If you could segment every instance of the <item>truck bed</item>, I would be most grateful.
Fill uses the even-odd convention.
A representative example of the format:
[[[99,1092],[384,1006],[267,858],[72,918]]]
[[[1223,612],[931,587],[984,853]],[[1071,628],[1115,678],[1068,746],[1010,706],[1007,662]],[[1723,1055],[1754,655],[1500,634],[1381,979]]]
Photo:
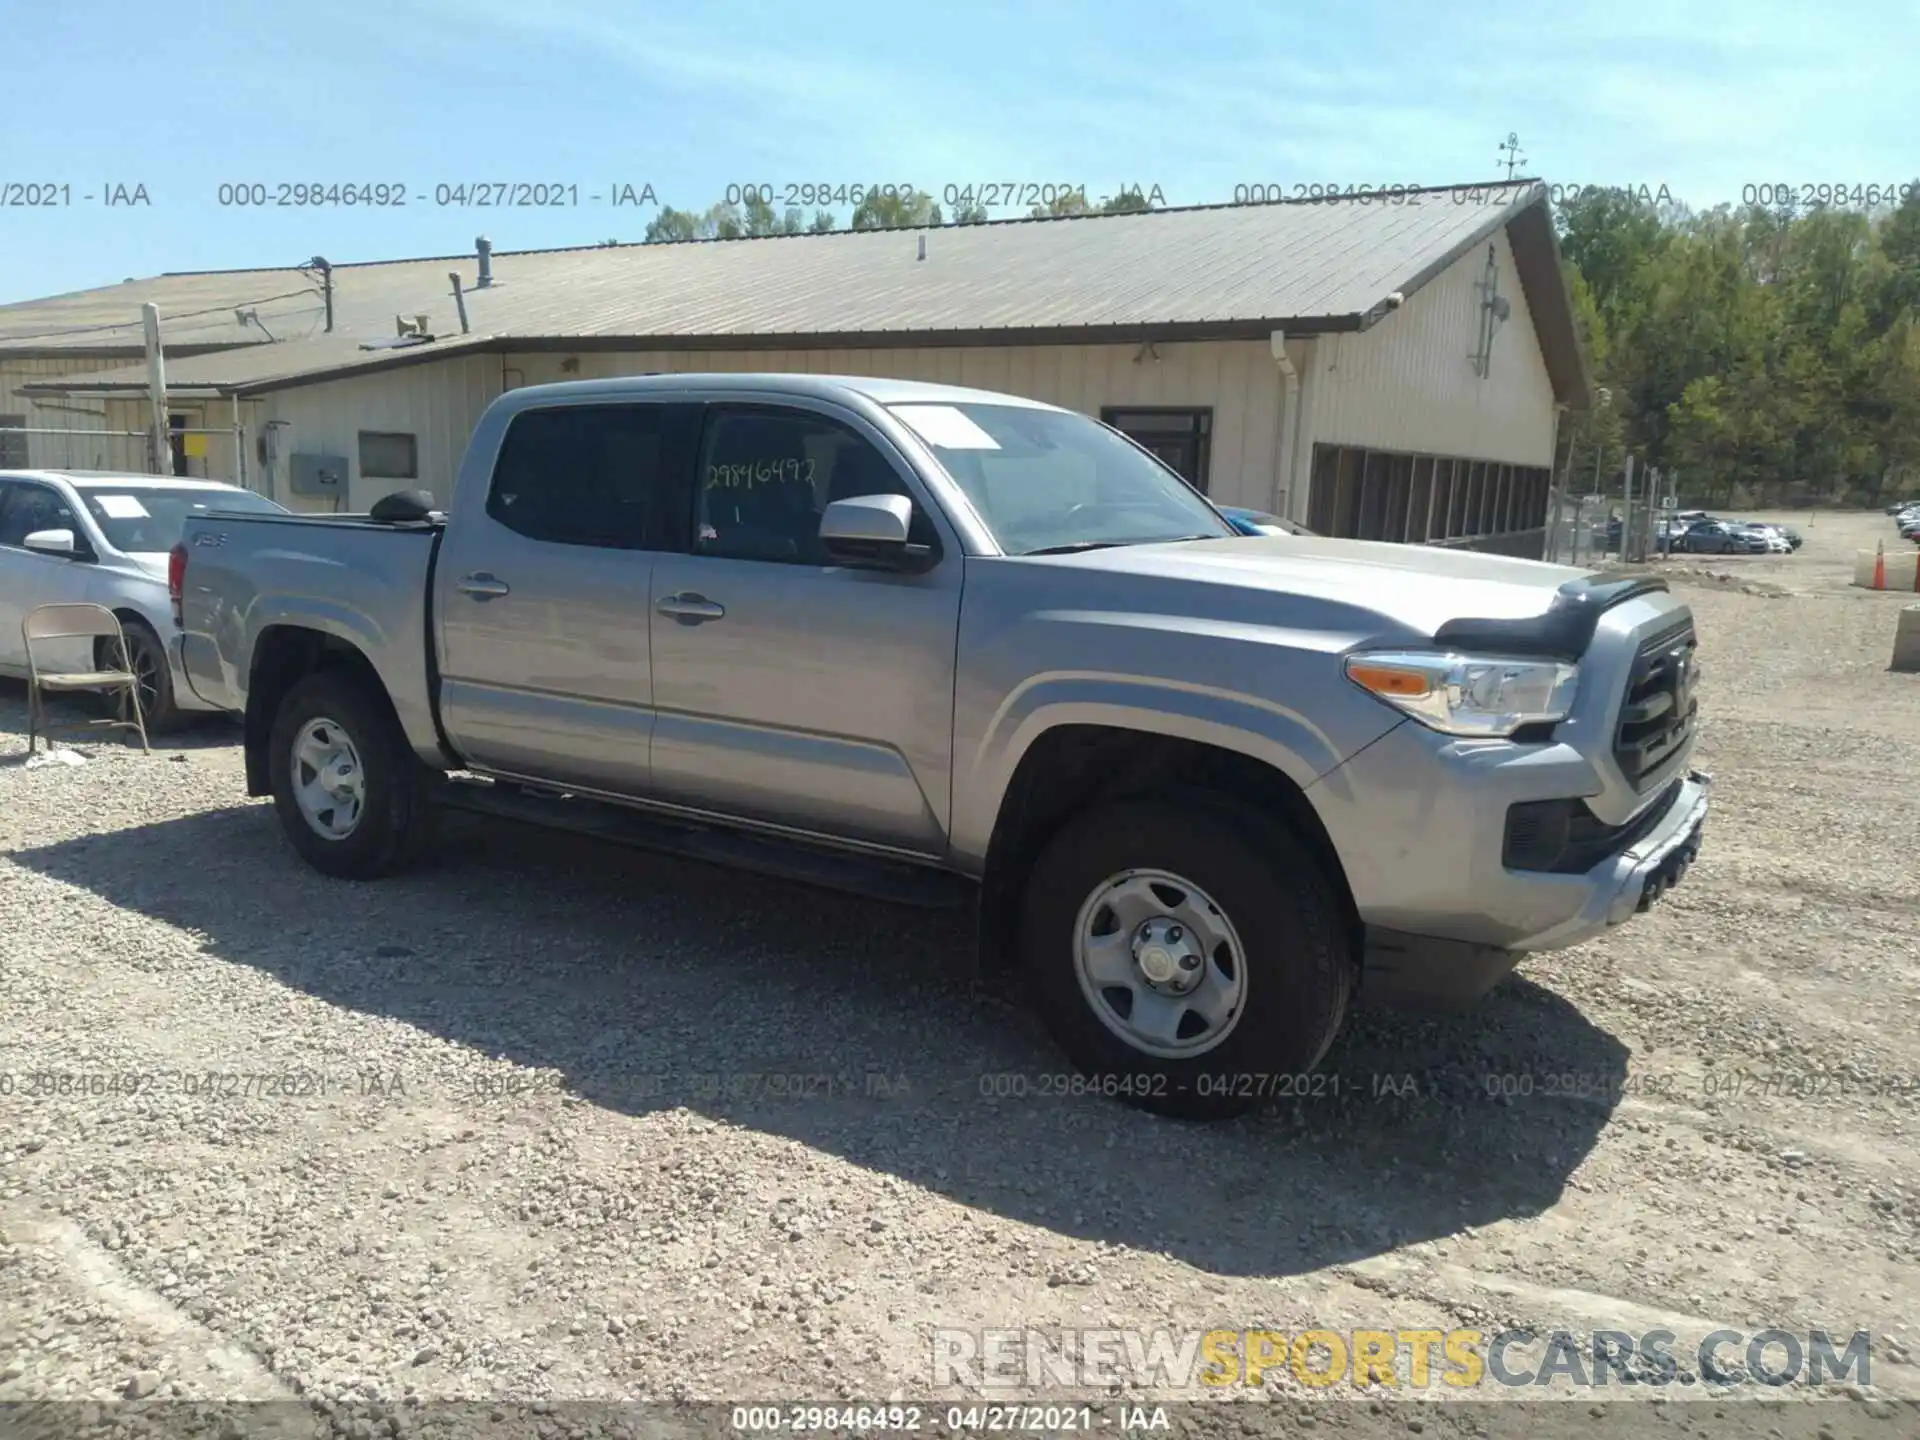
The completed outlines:
[[[183,667],[194,693],[211,706],[244,713],[255,648],[275,625],[293,620],[357,647],[380,673],[410,738],[429,747],[438,743],[431,698],[431,582],[442,531],[438,523],[395,524],[357,515],[214,516],[188,521],[183,537],[186,561],[181,594]]]

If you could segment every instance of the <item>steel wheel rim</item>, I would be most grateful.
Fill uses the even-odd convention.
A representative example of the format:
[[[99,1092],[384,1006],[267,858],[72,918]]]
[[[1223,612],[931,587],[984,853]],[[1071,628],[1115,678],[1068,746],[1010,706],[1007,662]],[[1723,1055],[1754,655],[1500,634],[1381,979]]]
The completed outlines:
[[[159,699],[158,659],[153,653],[151,647],[137,643],[131,645],[131,669],[136,681],[136,692],[142,718],[152,715]]]
[[[1075,972],[1088,1006],[1108,1030],[1134,1050],[1158,1059],[1188,1060],[1213,1050],[1231,1035],[1245,1013],[1248,981],[1245,949],[1224,909],[1198,886],[1170,871],[1138,868],[1117,873],[1093,888],[1074,921]]]
[[[307,721],[296,734],[291,745],[292,793],[305,823],[322,838],[338,841],[351,835],[362,817],[365,800],[365,780],[357,750],[347,730],[329,717],[316,717]]]

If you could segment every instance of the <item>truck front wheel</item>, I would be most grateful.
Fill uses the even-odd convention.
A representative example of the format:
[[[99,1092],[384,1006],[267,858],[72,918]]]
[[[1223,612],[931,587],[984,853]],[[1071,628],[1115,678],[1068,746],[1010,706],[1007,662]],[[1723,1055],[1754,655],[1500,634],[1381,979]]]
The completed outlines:
[[[325,671],[304,678],[287,693],[275,717],[269,752],[271,791],[280,821],[293,846],[310,865],[330,876],[368,880],[399,871],[414,861],[431,837],[435,812],[431,788],[433,772],[419,762],[386,706],[356,677],[344,671]]]
[[[1333,890],[1316,860],[1283,826],[1226,805],[1179,798],[1114,803],[1074,818],[1048,844],[1030,875],[1021,919],[1023,957],[1050,1031],[1086,1079],[1086,1088],[1165,1114],[1204,1119],[1227,1117],[1289,1095],[1316,1093],[1306,1077],[1330,1046],[1344,1015],[1354,975],[1349,932]]]

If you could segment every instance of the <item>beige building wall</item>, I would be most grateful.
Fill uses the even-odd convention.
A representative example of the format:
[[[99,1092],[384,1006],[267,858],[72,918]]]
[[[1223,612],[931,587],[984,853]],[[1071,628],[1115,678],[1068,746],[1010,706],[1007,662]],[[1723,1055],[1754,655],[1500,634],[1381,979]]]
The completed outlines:
[[[1555,442],[1555,396],[1504,229],[1444,271],[1368,331],[1318,336],[1312,373],[1311,441],[1538,466],[1551,466]],[[1471,358],[1479,342],[1480,313],[1489,244],[1493,250],[1497,291],[1511,306],[1509,319],[1496,328],[1488,376],[1478,375]]]
[[[57,435],[31,434],[27,437],[27,464],[36,468],[135,469],[143,471],[148,467],[145,439],[110,435],[101,432],[122,427],[108,418],[109,401],[87,397],[28,397],[17,390],[20,385],[124,367],[128,358],[0,356],[0,415],[21,416],[30,430],[57,430],[69,433]],[[143,419],[130,428],[142,428]]]

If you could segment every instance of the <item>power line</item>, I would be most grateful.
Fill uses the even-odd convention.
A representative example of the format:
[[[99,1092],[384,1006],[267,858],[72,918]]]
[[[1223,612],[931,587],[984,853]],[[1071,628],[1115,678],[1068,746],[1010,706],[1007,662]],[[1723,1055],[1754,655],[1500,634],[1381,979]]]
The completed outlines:
[[[139,328],[142,322],[136,319],[131,321],[18,334],[0,332],[0,343],[11,343],[20,341]],[[201,310],[182,312],[162,317],[168,321],[189,319],[272,302],[281,299],[320,294],[317,287],[309,286],[300,290],[213,306]]]

